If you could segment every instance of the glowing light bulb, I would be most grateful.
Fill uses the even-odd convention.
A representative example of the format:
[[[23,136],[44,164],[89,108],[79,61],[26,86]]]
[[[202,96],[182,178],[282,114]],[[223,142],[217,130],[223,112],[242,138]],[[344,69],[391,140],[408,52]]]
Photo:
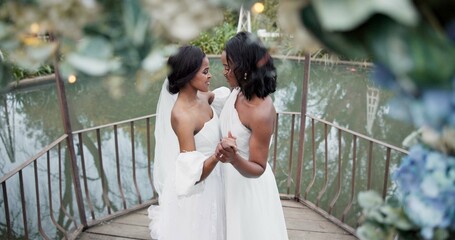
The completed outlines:
[[[68,78],[68,82],[72,84],[76,82],[77,81],[77,77],[74,75],[70,75]]]
[[[40,27],[38,23],[33,23],[32,25],[31,23],[30,29],[33,34],[37,34],[40,30]]]
[[[263,12],[265,8],[263,3],[259,2],[256,2],[252,7],[252,11],[256,13],[261,13]]]

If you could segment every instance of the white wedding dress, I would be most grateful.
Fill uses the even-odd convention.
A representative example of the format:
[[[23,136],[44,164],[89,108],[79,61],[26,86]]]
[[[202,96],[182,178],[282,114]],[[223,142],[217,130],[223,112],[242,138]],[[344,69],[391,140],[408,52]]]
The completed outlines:
[[[153,205],[148,209],[148,214],[151,221],[149,226],[152,239],[167,240],[224,240],[226,235],[225,228],[225,220],[224,187],[220,163],[216,166],[207,178],[202,182],[195,184],[199,179],[202,173],[203,163],[209,156],[213,154],[221,136],[218,115],[214,108],[212,119],[206,122],[203,127],[195,136],[196,151],[180,153],[178,149],[177,139],[174,132],[167,128],[171,126],[169,118],[169,125],[162,126],[157,123],[158,132],[167,129],[166,136],[162,139],[156,139],[161,142],[161,151],[168,159],[155,155],[160,159],[155,159],[154,173],[155,187],[159,195],[159,206]],[[163,94],[167,94],[167,90],[161,92],[160,101],[164,100]],[[227,97],[226,91],[230,91],[226,88],[223,93]],[[160,115],[160,108],[156,112]],[[162,108],[168,110],[169,106]],[[219,104],[218,100],[214,105]],[[215,96],[215,100],[220,99]]]
[[[226,231],[228,240],[283,240],[288,239],[284,216],[274,175],[268,163],[264,173],[259,178],[247,178],[242,175],[230,164],[223,164],[222,167],[225,186],[226,212]],[[220,121],[222,136],[226,138],[229,130],[236,139],[238,153],[245,159],[249,159],[249,140],[252,132],[242,124],[239,118],[235,105],[239,90],[237,87],[229,96],[220,115]]]

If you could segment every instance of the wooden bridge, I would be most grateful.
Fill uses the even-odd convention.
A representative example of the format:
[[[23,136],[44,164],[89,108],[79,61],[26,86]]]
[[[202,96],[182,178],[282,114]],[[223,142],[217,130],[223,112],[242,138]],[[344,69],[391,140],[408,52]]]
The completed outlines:
[[[284,200],[287,198],[283,196],[282,204],[285,216],[289,239],[294,240],[353,240],[357,238],[351,234],[310,209],[302,204],[291,199]],[[150,221],[147,216],[147,208],[143,208],[122,216],[103,222],[84,231],[78,238],[81,240],[100,240],[139,239],[150,239],[150,235],[148,225]]]

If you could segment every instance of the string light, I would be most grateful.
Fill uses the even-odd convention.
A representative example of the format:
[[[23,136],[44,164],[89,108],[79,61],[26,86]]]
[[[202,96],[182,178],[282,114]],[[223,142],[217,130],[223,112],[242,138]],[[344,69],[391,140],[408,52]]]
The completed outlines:
[[[40,30],[40,27],[38,23],[33,23],[32,25],[31,23],[30,29],[33,34],[37,34]]]
[[[261,13],[263,12],[265,8],[263,3],[259,2],[256,2],[252,7],[252,11],[255,13]]]
[[[77,77],[74,75],[69,75],[68,78],[68,82],[72,84],[76,82],[77,81]]]

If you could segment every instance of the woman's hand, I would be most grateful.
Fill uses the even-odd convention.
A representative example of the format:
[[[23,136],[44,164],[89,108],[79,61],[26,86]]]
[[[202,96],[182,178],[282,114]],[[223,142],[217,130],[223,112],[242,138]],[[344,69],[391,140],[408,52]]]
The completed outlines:
[[[216,152],[216,156],[221,162],[226,163],[231,163],[235,161],[235,157],[237,153],[236,137],[235,137],[229,132],[227,137],[222,139],[218,145],[217,146]]]

